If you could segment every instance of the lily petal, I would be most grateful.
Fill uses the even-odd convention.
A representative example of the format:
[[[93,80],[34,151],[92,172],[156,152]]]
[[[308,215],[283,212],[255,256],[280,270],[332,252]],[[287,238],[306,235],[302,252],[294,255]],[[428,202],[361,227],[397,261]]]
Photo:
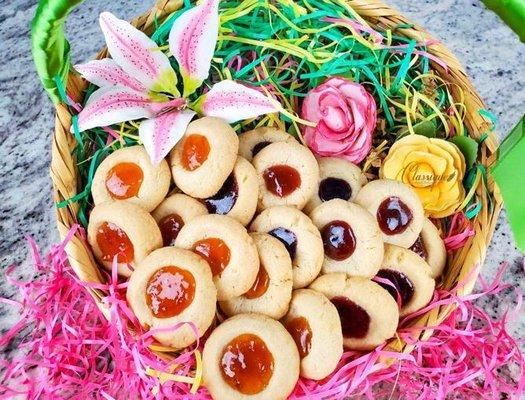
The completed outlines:
[[[275,100],[269,98],[260,92],[230,80],[223,80],[212,87],[210,91],[198,99],[194,107],[196,111],[206,116],[220,117],[230,123],[241,120],[253,118],[264,114],[273,113],[279,111],[278,104]]]
[[[106,58],[99,60],[93,60],[84,64],[75,65],[75,69],[81,74],[84,79],[100,87],[113,86],[119,85],[127,87],[140,92],[148,92],[145,86],[133,77],[126,73],[123,69],[119,67],[113,59]]]
[[[190,96],[196,90],[208,76],[218,36],[219,22],[218,8],[219,0],[204,0],[201,4],[185,12],[176,20],[170,32],[169,39],[169,46],[171,52],[177,61],[179,65],[184,85],[184,97]]]
[[[148,36],[134,27],[126,21],[118,19],[112,14],[108,12],[103,12],[100,16],[100,25],[105,38],[108,49],[112,57],[119,66],[129,75],[134,77],[138,80],[151,91],[156,92],[168,92],[178,97],[179,93],[176,87],[177,79],[175,72],[171,66],[168,58]]]
[[[140,125],[139,130],[139,136],[153,164],[156,165],[162,160],[182,137],[184,134],[188,125],[196,113],[190,110],[172,111],[159,115],[153,119],[144,120]]]
[[[125,87],[118,86],[110,87],[101,87],[93,93],[89,98],[84,108],[79,114],[78,122],[79,130],[82,131],[96,127],[102,127],[109,126],[116,123],[144,118],[152,118],[155,114],[150,106],[151,100],[147,95]]]

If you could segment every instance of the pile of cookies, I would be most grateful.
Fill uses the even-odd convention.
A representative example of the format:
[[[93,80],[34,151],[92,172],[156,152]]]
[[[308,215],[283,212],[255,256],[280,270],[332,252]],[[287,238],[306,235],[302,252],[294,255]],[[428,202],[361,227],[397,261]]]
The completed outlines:
[[[426,219],[418,195],[400,181],[376,180],[368,183],[357,166],[338,158],[315,158],[311,151],[285,132],[272,128],[259,128],[238,136],[228,124],[217,118],[201,118],[192,123],[167,160],[152,166],[142,146],[123,148],[114,152],[101,163],[94,176],[92,191],[95,206],[90,216],[88,238],[98,261],[109,269],[116,262],[120,276],[129,277],[126,300],[143,326],[156,330],[154,337],[164,345],[181,350],[206,334],[203,358],[204,382],[214,399],[254,397],[265,399],[284,399],[290,394],[300,376],[316,380],[323,379],[337,368],[344,349],[371,350],[395,335],[399,319],[427,305],[433,294],[435,281],[445,266],[446,252],[438,231],[430,220]],[[177,330],[164,329],[180,324]],[[173,180],[175,189],[168,195]]]

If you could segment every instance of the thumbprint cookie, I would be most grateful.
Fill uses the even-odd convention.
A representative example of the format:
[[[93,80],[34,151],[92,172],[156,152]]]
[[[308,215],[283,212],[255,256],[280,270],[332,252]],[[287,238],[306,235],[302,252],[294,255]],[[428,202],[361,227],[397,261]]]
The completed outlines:
[[[442,273],[446,265],[447,255],[445,246],[443,240],[440,235],[439,231],[430,219],[426,218],[423,225],[422,231],[414,243],[409,249],[413,251],[425,260],[429,265],[431,269],[431,276],[435,278],[439,277]]]
[[[322,294],[310,289],[300,289],[293,292],[290,308],[282,322],[296,342],[301,359],[300,370],[300,375],[306,378],[318,380],[323,379],[335,370],[343,352],[343,340],[341,324],[336,307]]]
[[[209,213],[205,206],[197,200],[191,197],[181,193],[176,193],[167,197],[151,214],[156,221],[161,231],[164,246],[174,246],[176,238],[183,225],[195,217]]]
[[[298,143],[288,142],[277,142],[269,145],[260,151],[253,159],[253,164],[258,174],[259,186],[259,196],[258,209],[263,210],[272,206],[285,205],[295,206],[299,209],[303,208],[307,202],[313,195],[317,187],[319,178],[319,168],[316,159],[308,148]]]
[[[214,195],[219,191],[232,171],[236,161],[239,141],[235,132],[228,123],[221,119],[212,117],[204,117],[190,123],[183,137],[170,153],[170,162],[173,178],[177,187],[185,193],[195,198],[206,198]]]
[[[238,314],[251,312],[264,314],[275,319],[283,317],[286,313],[291,299],[293,282],[292,275],[292,267],[290,257],[285,247],[279,240],[265,233],[253,233],[249,236],[253,238],[259,254],[260,262],[259,270],[255,281],[249,290],[241,296],[220,302],[221,309],[229,316]]]
[[[299,355],[293,339],[284,327],[278,322],[266,316],[258,314],[239,314],[227,320],[218,326],[211,334],[205,344],[203,352],[203,382],[214,400],[283,400],[287,398],[294,388],[299,376]]]
[[[422,258],[412,251],[398,246],[390,245],[386,245],[383,263],[374,280],[384,287],[399,304],[400,312],[400,316],[405,316],[422,308],[430,302],[435,288],[435,282],[431,275],[432,272],[430,267]]]
[[[322,203],[311,212],[310,217],[315,226],[320,230],[324,248],[324,259],[322,273],[343,272],[352,276],[373,277],[380,268],[384,252],[384,247],[381,232],[375,219],[368,211],[360,206],[341,199],[335,199]]]
[[[366,208],[370,213],[376,217],[379,226],[383,234],[383,242],[407,248],[413,244],[422,230],[424,219],[424,213],[422,205],[417,194],[409,187],[403,183],[398,181],[385,179],[379,179],[369,183],[362,188],[356,197],[355,202]]]
[[[251,288],[257,276],[259,268],[259,256],[254,242],[245,229],[238,221],[226,216],[210,214],[196,217],[183,226],[176,240],[175,246],[191,250],[205,259],[208,263],[212,272],[214,282],[217,288],[217,299],[223,301],[244,294]]]
[[[211,197],[204,199],[203,202],[210,213],[222,215],[226,215],[239,221],[242,225],[246,226],[252,219],[257,208],[258,190],[257,174],[253,166],[244,158],[238,157],[232,172],[228,177],[218,192]]]
[[[115,256],[119,275],[128,277],[139,262],[143,260],[149,253],[158,248],[162,247],[162,237],[159,229],[153,217],[142,208],[130,203],[107,202],[95,206],[91,212],[88,227],[88,240],[98,261],[107,269],[111,270]]]
[[[388,339],[394,336],[398,325],[399,313],[397,304],[390,294],[378,284],[368,279],[360,277],[348,277],[342,273],[334,273],[320,276],[309,287],[321,293],[328,297],[338,312],[342,328],[344,346],[349,349],[356,350],[370,350],[383,343]]]
[[[251,162],[253,158],[264,148],[273,143],[280,142],[296,142],[295,138],[291,135],[279,129],[272,127],[260,127],[253,130],[245,132],[239,135],[239,155]]]
[[[143,146],[132,146],[117,150],[104,159],[97,169],[94,176],[91,191],[95,205],[109,201],[115,201],[132,203],[141,207],[149,212],[155,208],[167,194],[170,186],[171,176],[168,163],[164,159],[157,165],[153,165]]]
[[[214,321],[216,306],[216,289],[213,283],[210,269],[205,261],[190,251],[171,247],[165,247],[154,251],[144,259],[130,277],[126,295],[128,303],[141,324],[152,329],[173,327],[182,322],[191,322],[196,330],[200,338]],[[157,332],[153,335],[161,344],[179,349],[189,346],[197,340],[195,332],[190,325],[184,324],[175,329]]]
[[[293,288],[295,289],[304,287],[311,283],[317,276],[321,269],[324,257],[323,252],[323,243],[319,231],[309,218],[303,213],[294,207],[288,206],[277,206],[265,210],[257,216],[251,225],[251,231],[268,233],[281,241],[286,248],[292,261],[293,271]]]
[[[305,212],[309,213],[316,207],[322,203],[334,199],[341,199],[347,201],[353,201],[361,188],[366,182],[366,178],[358,166],[344,159],[331,157],[318,158],[320,174],[320,178],[317,190],[305,206]]]

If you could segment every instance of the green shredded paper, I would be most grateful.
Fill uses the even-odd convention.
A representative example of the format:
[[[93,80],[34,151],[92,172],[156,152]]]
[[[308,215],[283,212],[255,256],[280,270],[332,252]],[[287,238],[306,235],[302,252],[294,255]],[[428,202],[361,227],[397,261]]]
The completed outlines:
[[[446,69],[446,64],[426,51],[429,43],[422,43],[402,35],[398,30],[407,26],[400,26],[381,32],[374,31],[346,2],[339,0],[320,1],[316,0],[245,0],[243,1],[221,1],[219,38],[212,63],[210,76],[201,88],[189,97],[192,103],[214,83],[226,79],[233,79],[248,86],[257,87],[276,98],[283,106],[284,112],[238,123],[233,127],[239,132],[262,126],[276,126],[300,138],[302,120],[297,113],[306,94],[331,76],[341,76],[363,84],[376,100],[378,107],[378,122],[372,154],[362,167],[373,172],[375,158],[401,135],[419,133],[427,136],[444,138],[468,135],[464,124],[465,112],[462,89],[454,86],[455,96],[451,96],[451,85],[434,73],[434,68]],[[78,145],[75,150],[82,189],[75,197],[59,203],[57,207],[64,207],[70,202],[79,202],[79,221],[85,226],[92,203],[90,192],[91,184],[97,166],[110,153],[122,147],[138,144],[138,123],[128,122],[111,127],[111,135],[107,129],[95,128],[80,133],[72,126]],[[162,23],[155,21],[156,29],[151,37],[168,56],[168,38],[171,27],[180,15],[193,5],[185,0],[183,8],[173,13]],[[468,199],[471,218],[478,213],[476,194],[472,190],[472,198]],[[97,87],[90,85],[84,97],[84,103]],[[173,69],[179,72],[175,60],[171,57]],[[63,102],[68,103],[65,93],[60,93]],[[469,157],[469,164],[476,170],[473,160]]]

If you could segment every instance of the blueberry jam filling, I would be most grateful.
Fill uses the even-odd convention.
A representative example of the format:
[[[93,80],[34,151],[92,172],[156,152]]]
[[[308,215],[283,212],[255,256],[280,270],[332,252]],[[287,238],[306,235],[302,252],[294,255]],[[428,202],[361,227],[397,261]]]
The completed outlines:
[[[325,179],[320,182],[319,187],[318,194],[320,199],[324,202],[334,199],[350,200],[352,194],[352,190],[350,185],[345,180],[337,178],[330,177]]]
[[[281,241],[284,245],[290,256],[292,260],[295,258],[297,243],[297,238],[295,234],[291,231],[282,227],[278,227],[268,232],[268,233],[276,238]]]
[[[215,214],[224,215],[230,212],[234,206],[238,197],[238,186],[234,174],[231,174],[227,179],[219,191],[213,196],[209,198],[202,200],[210,213]]]

